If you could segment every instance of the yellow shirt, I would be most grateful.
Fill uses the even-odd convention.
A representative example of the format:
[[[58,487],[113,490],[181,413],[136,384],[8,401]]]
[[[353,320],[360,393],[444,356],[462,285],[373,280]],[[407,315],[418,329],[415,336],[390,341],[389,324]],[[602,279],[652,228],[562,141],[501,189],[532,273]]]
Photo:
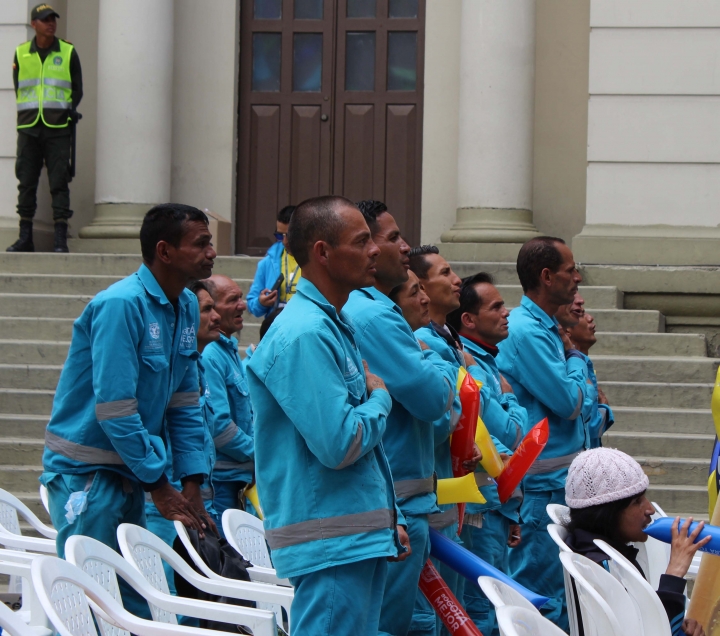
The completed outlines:
[[[281,255],[281,272],[284,278],[279,290],[279,300],[282,304],[288,302],[295,293],[298,280],[301,278],[301,270],[293,256],[284,249]]]

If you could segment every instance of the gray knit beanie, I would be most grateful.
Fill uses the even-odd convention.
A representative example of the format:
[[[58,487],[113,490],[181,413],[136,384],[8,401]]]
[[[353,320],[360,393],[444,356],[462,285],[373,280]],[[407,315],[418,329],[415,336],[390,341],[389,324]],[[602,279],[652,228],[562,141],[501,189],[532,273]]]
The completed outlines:
[[[638,463],[630,456],[616,449],[608,448],[595,448],[581,453],[574,459],[569,469],[565,487],[566,503],[570,508],[579,509],[620,500],[640,494],[648,488],[649,480]]]

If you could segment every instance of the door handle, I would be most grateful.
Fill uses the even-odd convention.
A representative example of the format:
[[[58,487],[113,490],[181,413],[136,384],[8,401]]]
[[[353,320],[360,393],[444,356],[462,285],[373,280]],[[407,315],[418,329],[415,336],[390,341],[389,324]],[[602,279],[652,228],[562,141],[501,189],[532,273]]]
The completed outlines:
[[[322,114],[320,118],[321,120],[321,121],[325,122],[328,121],[329,118],[327,114]]]

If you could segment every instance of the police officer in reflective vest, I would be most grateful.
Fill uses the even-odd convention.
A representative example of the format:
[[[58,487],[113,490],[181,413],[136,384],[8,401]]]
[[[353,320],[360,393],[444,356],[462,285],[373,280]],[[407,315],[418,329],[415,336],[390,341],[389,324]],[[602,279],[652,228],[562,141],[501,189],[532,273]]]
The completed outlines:
[[[36,193],[42,166],[46,165],[52,199],[54,230],[54,252],[67,252],[67,223],[73,213],[70,207],[69,191],[71,144],[71,123],[76,119],[75,110],[82,97],[82,76],[79,58],[72,44],[55,37],[58,14],[49,4],[39,4],[31,10],[31,24],[36,33],[35,38],[17,47],[13,66],[14,84],[16,93],[18,133],[16,171],[19,192],[17,210],[20,217],[20,238],[6,251],[17,252],[34,252],[33,219],[36,209]]]

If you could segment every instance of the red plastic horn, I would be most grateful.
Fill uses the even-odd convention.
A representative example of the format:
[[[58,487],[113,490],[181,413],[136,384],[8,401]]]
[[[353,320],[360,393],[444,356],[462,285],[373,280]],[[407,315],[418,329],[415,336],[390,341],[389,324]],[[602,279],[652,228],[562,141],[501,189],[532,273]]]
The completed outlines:
[[[532,428],[521,442],[507,463],[503,471],[496,479],[499,498],[502,504],[507,502],[531,466],[542,452],[549,438],[549,430],[548,419],[544,418]]]
[[[419,582],[419,587],[421,591],[428,600],[452,636],[483,636],[469,617],[429,559],[422,570]]]
[[[460,418],[451,438],[450,449],[454,477],[461,477],[470,472],[463,468],[462,463],[472,458],[475,435],[480,405],[480,394],[477,384],[468,373],[463,380],[459,391],[462,410]]]

